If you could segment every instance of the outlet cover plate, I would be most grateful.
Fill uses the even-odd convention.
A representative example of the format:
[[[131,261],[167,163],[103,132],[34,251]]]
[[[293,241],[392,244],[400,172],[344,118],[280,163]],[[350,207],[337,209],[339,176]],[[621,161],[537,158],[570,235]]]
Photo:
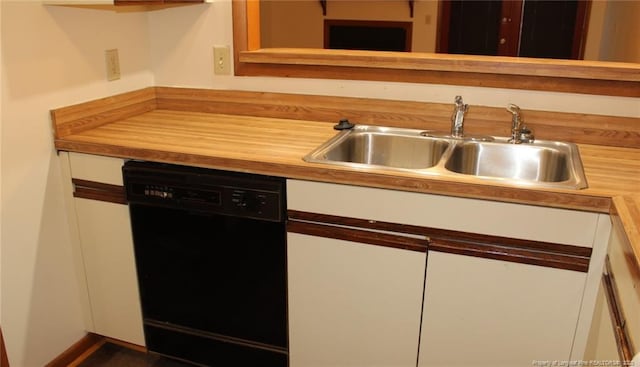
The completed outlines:
[[[109,81],[120,79],[121,76],[120,71],[119,57],[118,53],[118,49],[110,49],[105,51],[105,59],[107,79]]]

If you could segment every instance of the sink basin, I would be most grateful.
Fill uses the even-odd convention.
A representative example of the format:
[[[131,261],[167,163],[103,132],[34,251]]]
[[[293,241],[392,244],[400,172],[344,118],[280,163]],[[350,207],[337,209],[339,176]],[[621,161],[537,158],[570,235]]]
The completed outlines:
[[[528,181],[532,183],[559,183],[577,188],[586,188],[586,182],[576,146],[574,144],[546,141],[537,141],[532,144],[510,144],[506,141],[489,143],[483,142],[462,142],[456,145],[452,151],[444,166],[449,171],[463,174],[507,180]]]
[[[381,168],[454,178],[465,176],[507,184],[569,189],[587,188],[587,184],[577,146],[571,143],[537,140],[533,143],[513,144],[509,143],[507,138],[491,137],[482,141],[444,136],[436,137],[419,130],[358,125],[352,129],[343,131],[304,157],[307,162],[331,164],[363,169]]]
[[[308,155],[304,159],[310,162],[330,162],[335,164],[376,166],[405,169],[423,169],[432,167],[439,163],[444,153],[451,144],[446,140],[421,136],[419,130],[392,128],[364,127],[358,126],[351,130],[343,132]]]

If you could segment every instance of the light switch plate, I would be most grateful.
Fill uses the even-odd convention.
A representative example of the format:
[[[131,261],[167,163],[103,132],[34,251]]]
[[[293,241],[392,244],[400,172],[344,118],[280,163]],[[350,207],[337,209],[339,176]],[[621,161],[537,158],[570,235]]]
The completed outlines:
[[[219,75],[229,75],[231,70],[230,59],[230,51],[229,46],[214,46],[214,74]]]

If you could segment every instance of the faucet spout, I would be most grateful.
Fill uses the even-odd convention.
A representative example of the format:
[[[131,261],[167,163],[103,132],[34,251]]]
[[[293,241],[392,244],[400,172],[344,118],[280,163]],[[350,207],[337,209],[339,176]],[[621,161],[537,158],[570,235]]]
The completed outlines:
[[[468,104],[464,104],[462,96],[456,96],[454,103],[454,109],[451,120],[451,136],[460,138],[464,136],[464,117],[469,108]]]

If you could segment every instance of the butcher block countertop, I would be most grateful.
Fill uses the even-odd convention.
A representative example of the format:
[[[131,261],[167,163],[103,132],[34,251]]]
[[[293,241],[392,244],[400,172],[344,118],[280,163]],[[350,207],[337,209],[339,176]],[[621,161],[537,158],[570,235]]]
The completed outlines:
[[[598,145],[593,140],[577,141],[589,188],[579,190],[542,188],[533,186],[502,185],[470,176],[460,175],[445,178],[383,169],[357,169],[326,164],[308,163],[301,158],[337,133],[333,128],[338,116],[334,110],[347,109],[344,113],[368,124],[391,125],[439,130],[449,125],[450,106],[430,105],[433,116],[418,119],[407,117],[409,113],[418,114],[414,102],[390,102],[382,113],[377,107],[357,106],[361,99],[347,100],[344,108],[337,102],[325,108],[328,97],[308,98],[308,106],[303,106],[299,96],[244,92],[197,91],[172,88],[148,88],[142,90],[52,111],[56,149],[61,150],[264,174],[293,178],[385,188],[445,195],[605,213],[619,214],[640,267],[640,128],[637,119],[612,118],[607,125],[624,126],[617,131],[602,134],[603,138],[620,133],[633,141],[620,146]],[[548,140],[540,131],[536,117],[533,113],[531,127],[539,138]],[[506,136],[506,131],[495,132],[492,125],[477,133]],[[484,119],[493,120],[491,108],[479,109]],[[596,118],[581,116],[583,121],[594,126],[602,125]],[[396,107],[403,108],[397,115],[387,111]],[[564,136],[568,133],[560,127],[556,135]],[[472,118],[468,118],[466,131],[471,130]],[[508,126],[508,115],[502,118]],[[590,133],[597,130],[588,126]],[[476,124],[484,126],[479,118]],[[561,120],[568,116],[558,115]]]

